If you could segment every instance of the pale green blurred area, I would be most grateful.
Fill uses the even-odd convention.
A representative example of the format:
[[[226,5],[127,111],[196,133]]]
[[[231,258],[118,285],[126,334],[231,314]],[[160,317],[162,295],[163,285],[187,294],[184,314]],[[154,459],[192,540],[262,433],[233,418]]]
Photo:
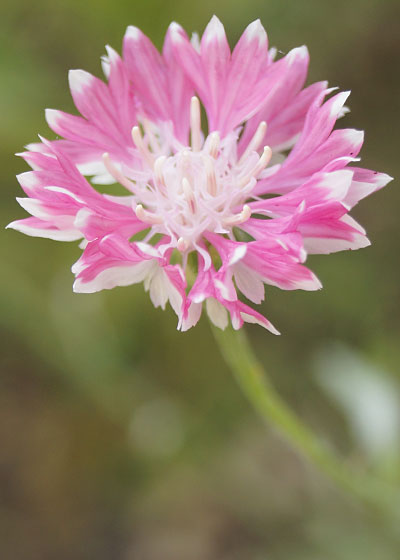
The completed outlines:
[[[1,323],[0,437],[0,556],[2,560],[309,560],[398,560],[400,545],[390,525],[368,515],[291,450],[278,435],[264,427],[243,398],[218,353],[206,320],[186,334],[177,333],[174,313],[154,309],[141,285],[94,295],[73,295],[70,266],[81,253],[76,245],[31,238],[10,230],[1,232],[2,268],[0,277]],[[214,12],[223,20],[232,44],[249,22],[259,16],[269,32],[270,43],[283,51],[306,43],[311,53],[310,81],[325,79],[343,89],[351,89],[350,112],[340,124],[367,130],[362,165],[399,177],[399,107],[400,5],[389,0],[285,1],[182,1],[20,1],[3,0],[0,9],[0,146],[2,192],[1,224],[26,215],[13,199],[22,195],[14,176],[28,167],[13,155],[40,133],[51,136],[44,120],[44,107],[74,111],[67,87],[68,68],[82,68],[101,75],[99,59],[107,42],[119,50],[126,25],[138,25],[160,46],[168,23],[176,19],[189,31],[201,31]],[[247,329],[253,345],[279,390],[301,417],[358,469],[370,468],[382,479],[398,487],[400,480],[400,377],[399,188],[395,181],[385,190],[361,203],[354,216],[367,227],[373,246],[362,251],[309,258],[309,262],[325,286],[319,293],[283,292],[270,287],[262,310],[284,334],[276,338],[258,327]]]

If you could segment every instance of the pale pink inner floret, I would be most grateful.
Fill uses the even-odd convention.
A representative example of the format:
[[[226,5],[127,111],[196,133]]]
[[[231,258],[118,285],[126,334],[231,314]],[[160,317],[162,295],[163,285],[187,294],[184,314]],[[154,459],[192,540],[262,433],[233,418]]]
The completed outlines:
[[[169,153],[165,155],[165,139],[160,137],[161,131],[155,129],[153,124],[144,119],[142,129],[138,125],[132,128],[132,140],[142,157],[143,168],[147,173],[145,180],[131,180],[119,171],[112,162],[108,154],[104,154],[103,161],[109,173],[134,194],[133,208],[138,219],[152,227],[146,242],[157,233],[168,235],[172,241],[164,249],[172,247],[184,252],[196,249],[203,233],[210,232],[228,235],[233,238],[232,228],[246,222],[252,213],[247,202],[251,197],[257,178],[269,163],[272,153],[269,147],[265,146],[261,156],[256,152],[265,134],[266,122],[261,123],[244,153],[238,159],[237,152],[237,133],[231,132],[222,141],[217,131],[211,132],[205,139],[201,129],[200,104],[197,97],[193,97],[190,105],[191,146],[173,146],[171,141]]]

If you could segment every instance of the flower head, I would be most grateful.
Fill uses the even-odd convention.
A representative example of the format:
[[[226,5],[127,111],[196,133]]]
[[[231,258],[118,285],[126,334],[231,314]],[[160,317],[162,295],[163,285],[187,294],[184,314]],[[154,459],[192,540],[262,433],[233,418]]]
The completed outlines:
[[[63,139],[32,144],[22,156],[34,170],[17,177],[27,197],[17,200],[33,217],[13,222],[10,227],[31,235],[66,241],[82,240],[83,254],[72,269],[76,276],[74,291],[87,293],[142,282],[155,305],[164,308],[168,300],[179,317],[179,328],[186,330],[198,322],[204,302],[209,318],[223,329],[230,318],[235,329],[246,321],[259,324],[276,333],[269,320],[239,299],[239,295],[258,305],[264,298],[264,283],[284,289],[317,290],[322,284],[304,264],[308,254],[362,248],[369,244],[364,229],[349,216],[349,210],[363,198],[387,184],[390,176],[354,166],[363,141],[363,132],[351,129],[333,129],[337,119],[346,112],[345,104],[349,93],[335,93],[323,81],[304,87],[309,59],[306,47],[295,48],[276,62],[274,49],[268,49],[267,34],[258,20],[250,24],[231,53],[222,24],[214,15],[199,42],[195,36],[191,41],[177,23],[170,24],[161,55],[141,31],[129,26],[124,38],[122,59],[110,46],[102,60],[106,83],[82,70],[72,70],[69,76],[71,94],[81,117],[54,110],[45,111],[50,128]],[[127,189],[124,196],[107,195],[107,184],[118,183]]]

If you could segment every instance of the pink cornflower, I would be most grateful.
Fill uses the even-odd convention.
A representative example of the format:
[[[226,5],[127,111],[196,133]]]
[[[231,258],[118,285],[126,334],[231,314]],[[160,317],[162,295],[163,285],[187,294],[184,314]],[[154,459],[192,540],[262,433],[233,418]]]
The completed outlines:
[[[168,300],[179,317],[178,329],[186,330],[198,322],[204,304],[212,323],[224,329],[230,319],[235,330],[245,322],[258,323],[277,334],[270,322],[238,296],[258,305],[264,298],[264,283],[284,289],[316,290],[322,286],[317,278],[304,264],[307,255],[369,246],[364,229],[349,216],[349,210],[363,198],[382,187],[391,179],[388,175],[353,166],[363,142],[363,131],[351,129],[333,130],[336,120],[346,112],[345,103],[350,92],[332,94],[325,81],[304,88],[309,60],[307,47],[296,48],[275,62],[276,49],[268,49],[267,35],[259,20],[250,24],[231,53],[222,23],[214,15],[200,40],[195,35],[191,41],[177,23],[170,24],[161,55],[141,31],[129,26],[124,38],[122,58],[110,47],[102,61],[106,83],[82,70],[71,70],[69,77],[72,96],[81,117],[54,110],[46,110],[48,126],[63,139],[30,145],[22,156],[34,169],[17,177],[28,198],[17,199],[33,217],[13,222],[10,227],[30,235],[65,241],[82,240],[83,254],[72,268],[76,276],[74,291],[86,293],[143,282],[155,306],[165,307]],[[104,192],[111,183],[118,183],[127,189],[126,196],[112,196]]]

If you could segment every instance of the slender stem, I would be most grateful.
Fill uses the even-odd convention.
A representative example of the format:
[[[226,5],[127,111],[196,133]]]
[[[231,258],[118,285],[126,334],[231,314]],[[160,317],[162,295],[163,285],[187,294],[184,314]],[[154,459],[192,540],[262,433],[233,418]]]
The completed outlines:
[[[338,458],[335,452],[322,441],[318,437],[310,428],[306,426],[281,398],[272,385],[265,372],[253,352],[243,329],[235,332],[231,327],[223,331],[213,326],[213,333],[225,360],[235,376],[240,387],[254,408],[267,423],[275,427],[288,442],[340,487],[377,512],[393,514],[396,501],[393,493],[379,481],[362,472],[356,472]]]

